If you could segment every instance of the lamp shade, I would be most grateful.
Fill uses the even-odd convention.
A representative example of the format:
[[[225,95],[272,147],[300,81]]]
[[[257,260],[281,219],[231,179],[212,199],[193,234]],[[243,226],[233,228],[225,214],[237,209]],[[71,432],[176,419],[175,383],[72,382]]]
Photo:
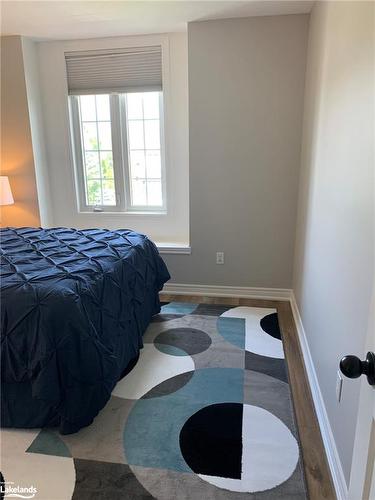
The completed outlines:
[[[14,201],[8,177],[6,176],[0,176],[0,205],[10,205],[14,203]]]

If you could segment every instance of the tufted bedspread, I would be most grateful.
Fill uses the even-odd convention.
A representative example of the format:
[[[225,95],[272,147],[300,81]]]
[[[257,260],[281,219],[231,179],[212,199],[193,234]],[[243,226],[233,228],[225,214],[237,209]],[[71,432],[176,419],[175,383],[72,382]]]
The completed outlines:
[[[32,427],[59,426],[61,433],[72,433],[89,424],[108,400],[114,386],[130,362],[137,356],[142,345],[142,336],[153,315],[160,311],[158,292],[169,278],[169,273],[154,244],[145,236],[129,230],[110,231],[101,229],[78,230],[65,228],[42,229],[36,228],[7,228],[0,231],[1,246],[1,424],[5,427]]]

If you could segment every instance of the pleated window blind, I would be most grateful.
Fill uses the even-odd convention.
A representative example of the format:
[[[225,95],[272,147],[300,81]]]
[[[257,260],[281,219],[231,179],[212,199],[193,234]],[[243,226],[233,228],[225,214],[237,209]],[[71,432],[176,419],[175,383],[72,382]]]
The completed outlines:
[[[135,92],[156,91],[162,90],[162,58],[161,45],[153,46],[135,47],[131,48],[65,53],[67,71],[68,89],[70,95],[121,93]]]

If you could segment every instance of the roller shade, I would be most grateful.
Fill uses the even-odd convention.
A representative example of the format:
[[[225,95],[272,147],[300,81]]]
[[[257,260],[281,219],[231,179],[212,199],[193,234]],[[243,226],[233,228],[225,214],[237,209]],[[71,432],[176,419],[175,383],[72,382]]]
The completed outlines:
[[[65,53],[69,94],[79,94],[123,92],[160,91],[162,87],[162,55],[161,46],[136,47],[121,49]]]

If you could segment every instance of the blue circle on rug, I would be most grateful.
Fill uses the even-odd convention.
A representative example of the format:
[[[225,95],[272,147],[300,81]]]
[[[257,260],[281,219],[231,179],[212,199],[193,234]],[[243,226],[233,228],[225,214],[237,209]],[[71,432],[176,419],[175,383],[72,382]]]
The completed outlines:
[[[180,432],[186,421],[199,410],[209,405],[228,402],[243,403],[244,369],[224,368],[207,368],[195,370],[190,380],[177,390],[168,394],[150,398],[144,397],[135,403],[127,419],[124,431],[124,451],[129,465],[173,470],[183,472],[192,472],[182,455],[179,443]]]

